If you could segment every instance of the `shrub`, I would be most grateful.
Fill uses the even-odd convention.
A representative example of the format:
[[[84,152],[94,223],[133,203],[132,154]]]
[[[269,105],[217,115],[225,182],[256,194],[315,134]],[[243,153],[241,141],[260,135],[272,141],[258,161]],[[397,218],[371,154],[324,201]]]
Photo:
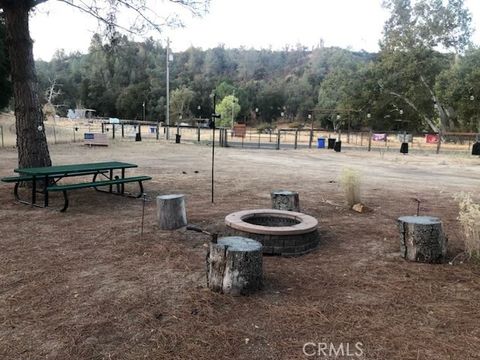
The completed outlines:
[[[465,250],[470,257],[480,258],[480,204],[476,204],[472,199],[471,194],[463,192],[454,196],[459,205],[459,214],[458,219],[462,227],[463,231]]]
[[[268,133],[271,131],[273,131],[273,125],[268,123],[262,123],[258,125],[257,125],[256,129],[259,134]]]
[[[291,128],[302,129],[304,127],[304,123],[298,122],[299,121],[296,121],[288,123],[288,127]]]
[[[342,171],[340,181],[342,188],[344,192],[346,202],[349,207],[352,207],[353,205],[361,202],[360,195],[360,188],[361,178],[360,174],[356,171],[350,168],[344,168]]]

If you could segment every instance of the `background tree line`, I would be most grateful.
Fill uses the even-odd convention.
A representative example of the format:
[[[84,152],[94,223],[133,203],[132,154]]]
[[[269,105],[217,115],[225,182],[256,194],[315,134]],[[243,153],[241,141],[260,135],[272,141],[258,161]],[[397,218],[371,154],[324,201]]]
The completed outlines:
[[[385,130],[442,131],[480,131],[480,50],[471,44],[471,19],[461,0],[451,0],[446,3],[435,0],[387,0],[384,5],[391,13],[391,17],[386,21],[379,53],[358,52],[334,47],[308,49],[300,44],[277,51],[269,49],[229,49],[224,46],[203,50],[193,47],[174,54],[174,60],[170,63],[171,113],[172,121],[194,117],[208,118],[212,112],[211,94],[214,89],[219,100],[218,112],[222,113],[222,125],[230,124],[232,116],[238,121],[254,124],[279,120],[303,123],[311,113],[319,126],[331,128],[348,127],[353,129],[370,128]],[[164,121],[166,108],[166,48],[159,42],[149,39],[137,43],[118,33],[105,43],[101,35],[93,35],[88,54],[57,52],[51,62],[37,61],[36,66],[41,90],[48,90],[55,80],[59,91],[54,101],[60,114],[79,105],[97,110],[97,115],[130,119],[142,119],[144,101],[147,121]],[[8,78],[8,63],[5,56],[0,56],[0,107],[6,105],[10,96]],[[2,51],[2,25],[0,21],[0,55]]]

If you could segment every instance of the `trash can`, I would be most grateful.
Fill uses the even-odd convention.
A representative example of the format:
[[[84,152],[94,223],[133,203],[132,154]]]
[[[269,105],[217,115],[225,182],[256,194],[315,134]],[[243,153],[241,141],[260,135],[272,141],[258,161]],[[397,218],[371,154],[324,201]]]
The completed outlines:
[[[401,144],[400,153],[405,154],[409,153],[408,152],[408,143],[406,142],[404,142]]]
[[[480,155],[480,142],[475,142],[477,143],[473,144],[472,149],[472,155]]]
[[[141,136],[141,134],[140,133],[136,133],[135,140],[136,141],[142,141]]]
[[[341,141],[336,141],[334,145],[334,148],[333,148],[335,152],[341,152]]]
[[[336,138],[328,138],[328,149],[334,149],[335,141],[336,143]]]
[[[181,137],[181,135],[180,134],[176,134],[175,141],[175,143],[178,143],[176,144],[180,143]]]
[[[317,148],[325,148],[325,138],[321,137],[317,138]]]

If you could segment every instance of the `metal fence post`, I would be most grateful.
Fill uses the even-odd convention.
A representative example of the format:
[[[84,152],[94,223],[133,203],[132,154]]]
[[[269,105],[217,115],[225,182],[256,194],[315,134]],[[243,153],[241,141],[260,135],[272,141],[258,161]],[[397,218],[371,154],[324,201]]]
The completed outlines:
[[[122,122],[121,127],[121,137],[124,138],[124,125]]]
[[[280,142],[281,132],[282,131],[278,130],[277,139],[277,143],[276,150],[280,150]]]
[[[440,152],[441,145],[442,139],[442,133],[440,130],[438,133],[438,140],[437,145],[436,154],[439,154]]]
[[[197,132],[197,142],[200,142],[201,140],[201,131],[200,126],[198,123]]]
[[[115,139],[115,124],[112,124],[112,138]]]
[[[298,133],[298,128],[296,131],[295,129],[295,134],[294,145],[294,149],[297,149]]]
[[[101,124],[101,129],[102,135],[105,131],[105,127],[103,121]]]
[[[371,129],[369,133],[368,148],[369,153],[371,150],[371,144],[373,133]]]

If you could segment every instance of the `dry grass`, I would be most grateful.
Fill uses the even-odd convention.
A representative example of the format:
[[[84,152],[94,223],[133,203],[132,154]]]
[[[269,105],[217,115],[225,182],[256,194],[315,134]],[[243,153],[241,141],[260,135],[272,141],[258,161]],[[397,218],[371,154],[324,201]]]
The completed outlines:
[[[465,244],[465,250],[469,256],[478,259],[480,258],[480,204],[475,204],[470,193],[463,192],[456,195],[455,198],[458,202],[459,208],[459,215],[458,219],[462,226]]]
[[[367,360],[458,360],[478,359],[480,340],[478,300],[480,296],[480,279],[477,266],[467,263],[456,266],[408,263],[400,259],[396,219],[412,206],[410,198],[422,194],[422,211],[441,217],[448,235],[450,256],[463,250],[457,207],[451,195],[461,190],[476,191],[480,174],[479,159],[471,159],[463,164],[438,165],[429,158],[408,156],[400,168],[388,153],[382,163],[377,154],[345,152],[339,154],[316,151],[255,151],[218,148],[215,205],[210,202],[210,148],[183,144],[144,143],[116,143],[106,149],[66,145],[51,146],[55,164],[116,159],[139,164],[132,174],[149,174],[154,180],[145,184],[149,198],[168,193],[185,193],[188,221],[211,231],[224,232],[224,216],[236,210],[269,206],[271,189],[286,188],[299,191],[302,211],[319,219],[321,243],[317,251],[298,258],[264,257],[264,289],[248,297],[232,297],[210,292],[205,285],[205,235],[182,230],[161,232],[155,225],[155,201],[147,202],[144,235],[140,235],[142,201],[83,190],[71,193],[71,206],[65,214],[18,205],[13,200],[11,183],[0,185],[0,359],[73,359],[77,360],[198,359],[301,360],[304,342],[363,343]],[[338,205],[344,197],[336,183],[341,167],[362,168],[364,199],[374,211],[359,215]],[[16,152],[8,149],[1,151],[0,176],[11,175],[16,165]],[[436,189],[430,183],[434,173]]]
[[[354,206],[353,205],[361,202],[360,189],[361,181],[361,177],[359,172],[350,168],[344,168],[341,173],[340,182],[344,193],[346,204],[350,207]]]

